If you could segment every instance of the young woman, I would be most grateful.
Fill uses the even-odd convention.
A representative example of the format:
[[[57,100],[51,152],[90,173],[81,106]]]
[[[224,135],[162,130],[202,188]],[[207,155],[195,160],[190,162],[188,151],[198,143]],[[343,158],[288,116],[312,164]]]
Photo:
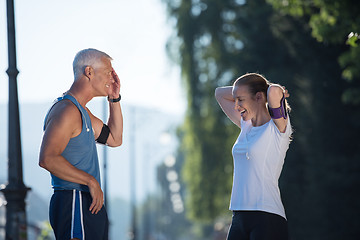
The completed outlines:
[[[288,240],[287,222],[283,205],[281,199],[278,184],[279,179],[292,132],[285,98],[290,95],[279,85],[269,83],[261,74],[249,73],[238,78],[232,86],[216,88],[215,96],[220,106],[229,119],[241,129],[240,134],[234,145],[232,150],[234,165],[233,183],[230,208],[233,212],[233,216],[227,239],[232,240]]]

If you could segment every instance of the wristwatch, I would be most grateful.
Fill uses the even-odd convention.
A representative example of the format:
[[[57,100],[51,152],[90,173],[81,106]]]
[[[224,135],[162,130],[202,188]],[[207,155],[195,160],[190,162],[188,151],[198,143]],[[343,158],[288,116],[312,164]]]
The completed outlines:
[[[118,102],[121,100],[121,96],[120,93],[118,98],[114,98],[114,99],[108,97],[108,99],[107,97],[108,101],[113,103]]]

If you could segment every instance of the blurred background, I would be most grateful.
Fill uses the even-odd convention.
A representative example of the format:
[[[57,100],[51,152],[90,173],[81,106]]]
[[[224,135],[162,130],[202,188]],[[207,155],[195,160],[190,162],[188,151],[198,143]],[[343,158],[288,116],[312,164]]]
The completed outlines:
[[[42,134],[43,119],[53,100],[69,88],[73,80],[71,63],[78,50],[91,47],[106,52],[114,59],[113,65],[121,80],[121,90],[124,121],[124,144],[119,148],[104,150],[102,146],[98,146],[102,175],[106,184],[107,206],[111,223],[111,239],[166,240],[186,240],[225,239],[232,213],[228,210],[233,172],[231,148],[240,130],[228,120],[216,103],[213,92],[217,86],[231,85],[237,77],[248,72],[260,72],[270,81],[284,85],[290,91],[291,121],[295,131],[279,182],[292,240],[319,240],[360,239],[360,153],[360,142],[357,138],[360,132],[360,49],[359,45],[360,21],[360,1],[350,0],[144,0],[130,1],[120,0],[34,1],[15,0],[15,10],[19,100],[24,180],[25,185],[32,188],[27,195],[26,204],[28,224],[28,239],[54,239],[48,221],[48,206],[52,192],[49,174],[38,166],[38,155]],[[8,99],[6,5],[3,0],[0,5],[0,134],[0,184],[7,183],[8,141]],[[103,99],[94,99],[88,106],[99,118],[106,119],[107,107]],[[6,201],[0,192],[0,240],[5,238],[5,222]]]

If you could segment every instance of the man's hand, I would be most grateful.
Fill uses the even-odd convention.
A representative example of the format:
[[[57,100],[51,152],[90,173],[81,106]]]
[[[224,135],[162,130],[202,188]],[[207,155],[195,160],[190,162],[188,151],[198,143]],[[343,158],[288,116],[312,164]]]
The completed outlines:
[[[101,209],[103,207],[104,199],[103,193],[99,184],[96,180],[95,178],[93,179],[92,179],[88,185],[92,199],[92,203],[89,209],[92,213],[93,214],[97,214]]]
[[[111,87],[111,93],[109,95],[110,98],[114,99],[119,97],[120,91],[120,80],[114,69],[113,70],[111,74],[112,74],[112,79],[113,77],[114,81],[110,87]]]

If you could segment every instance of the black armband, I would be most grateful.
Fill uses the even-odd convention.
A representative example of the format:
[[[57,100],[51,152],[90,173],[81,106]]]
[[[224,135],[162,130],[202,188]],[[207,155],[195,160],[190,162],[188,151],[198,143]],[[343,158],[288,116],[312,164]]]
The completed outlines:
[[[272,108],[268,106],[268,110],[272,119],[278,119],[284,117],[282,118],[287,119],[287,108],[285,98],[285,96],[283,96],[280,102],[280,107],[278,108]]]
[[[109,136],[110,131],[109,127],[105,124],[104,123],[101,131],[101,132],[99,136],[96,140],[96,142],[103,144],[106,144],[107,140]]]

